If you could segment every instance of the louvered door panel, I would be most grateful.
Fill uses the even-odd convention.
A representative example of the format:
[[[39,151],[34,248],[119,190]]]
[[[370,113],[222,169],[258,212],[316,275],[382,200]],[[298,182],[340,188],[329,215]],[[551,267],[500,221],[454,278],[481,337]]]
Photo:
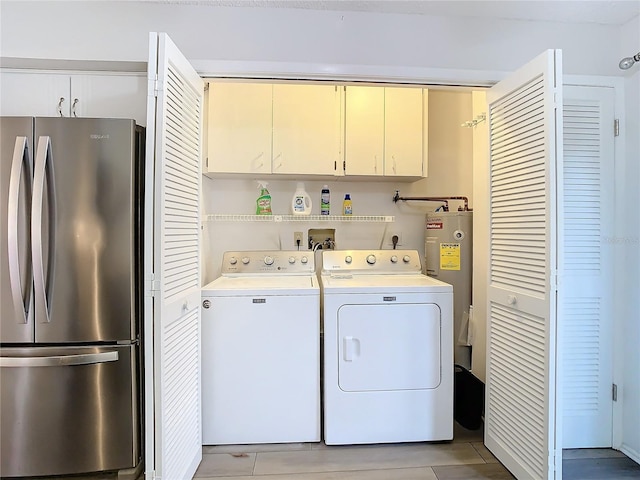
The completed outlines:
[[[556,152],[562,150],[562,143],[557,141],[557,130],[563,123],[557,120],[555,99],[562,93],[556,87],[560,73],[556,61],[559,51],[549,51],[491,89],[488,95],[490,144],[490,244],[488,301],[488,355],[485,416],[485,444],[518,479],[552,479],[561,474],[561,467],[556,464],[561,454],[555,438],[555,313],[556,303],[555,286],[552,282],[557,266],[555,225],[558,213],[556,209]]]
[[[200,340],[200,259],[200,191],[202,111],[204,84],[166,34],[157,34],[157,96],[152,138],[153,152],[146,157],[155,159],[154,244],[154,275],[159,284],[154,303],[154,380],[155,478],[174,480],[192,478],[201,459]],[[155,60],[151,53],[150,65]]]
[[[605,240],[613,231],[613,121],[613,93],[611,88],[567,87],[564,92],[564,202],[565,206],[564,243],[565,260],[562,310],[563,326],[563,434],[565,448],[609,447],[612,443],[612,401],[611,397],[612,371],[612,263],[611,243]]]

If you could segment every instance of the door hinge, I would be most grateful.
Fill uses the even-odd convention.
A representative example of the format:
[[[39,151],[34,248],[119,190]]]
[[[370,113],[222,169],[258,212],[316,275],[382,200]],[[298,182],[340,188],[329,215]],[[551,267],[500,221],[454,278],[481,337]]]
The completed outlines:
[[[615,402],[617,402],[618,393],[617,390],[617,384],[612,384],[612,400]]]
[[[620,133],[620,124],[619,119],[614,119],[614,137],[618,137]]]
[[[145,282],[145,288],[146,296],[155,297],[160,290],[160,281],[155,279],[155,274],[151,273],[148,277]]]

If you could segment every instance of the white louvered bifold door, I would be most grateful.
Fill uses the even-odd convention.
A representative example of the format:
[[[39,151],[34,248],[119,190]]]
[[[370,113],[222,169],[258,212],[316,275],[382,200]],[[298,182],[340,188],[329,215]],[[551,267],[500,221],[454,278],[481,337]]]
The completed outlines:
[[[614,218],[614,147],[613,143],[614,105],[613,88],[565,86],[563,95],[564,113],[564,267],[561,302],[563,351],[562,360],[563,404],[563,448],[612,447],[612,397],[611,392],[613,380],[612,323]]]
[[[153,166],[153,272],[147,274],[153,296],[153,370],[146,369],[146,376],[153,374],[153,435],[154,447],[147,447],[147,458],[153,449],[152,467],[147,459],[147,477],[169,480],[191,479],[202,458],[201,424],[200,269],[200,190],[203,101],[204,83],[166,34],[151,33],[149,71],[157,65],[157,81],[151,72],[149,78],[150,104],[155,103],[155,116],[148,115],[147,140],[147,160],[149,167]],[[145,236],[152,232],[147,227]]]
[[[556,438],[556,305],[556,275],[559,260],[557,253],[559,211],[557,205],[561,175],[556,169],[562,165],[561,51],[550,49],[488,91],[490,144],[490,255],[489,259],[487,369],[485,418],[485,444],[517,479],[543,480],[561,478],[561,447]]]

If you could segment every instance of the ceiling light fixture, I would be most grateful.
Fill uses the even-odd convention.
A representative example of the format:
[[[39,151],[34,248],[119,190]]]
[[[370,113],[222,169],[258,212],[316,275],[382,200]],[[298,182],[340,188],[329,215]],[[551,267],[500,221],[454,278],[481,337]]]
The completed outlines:
[[[640,51],[639,53],[635,55],[632,57],[627,57],[622,59],[619,63],[619,68],[625,70],[629,69],[634,63],[639,62],[640,62]]]

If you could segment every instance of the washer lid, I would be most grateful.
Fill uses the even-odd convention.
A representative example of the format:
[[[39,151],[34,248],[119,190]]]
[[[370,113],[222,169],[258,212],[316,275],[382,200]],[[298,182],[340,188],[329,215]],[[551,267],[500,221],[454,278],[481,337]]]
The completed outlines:
[[[231,296],[274,295],[319,295],[319,288],[317,279],[315,275],[308,275],[304,276],[298,275],[285,275],[271,276],[262,275],[254,276],[220,277],[202,288],[202,296]]]
[[[321,280],[324,292],[329,293],[384,293],[395,292],[399,293],[406,292],[429,293],[450,293],[454,290],[451,285],[422,274],[401,275],[397,274],[389,275],[378,275],[362,274],[358,275],[344,274],[335,274],[333,275],[322,275]]]

